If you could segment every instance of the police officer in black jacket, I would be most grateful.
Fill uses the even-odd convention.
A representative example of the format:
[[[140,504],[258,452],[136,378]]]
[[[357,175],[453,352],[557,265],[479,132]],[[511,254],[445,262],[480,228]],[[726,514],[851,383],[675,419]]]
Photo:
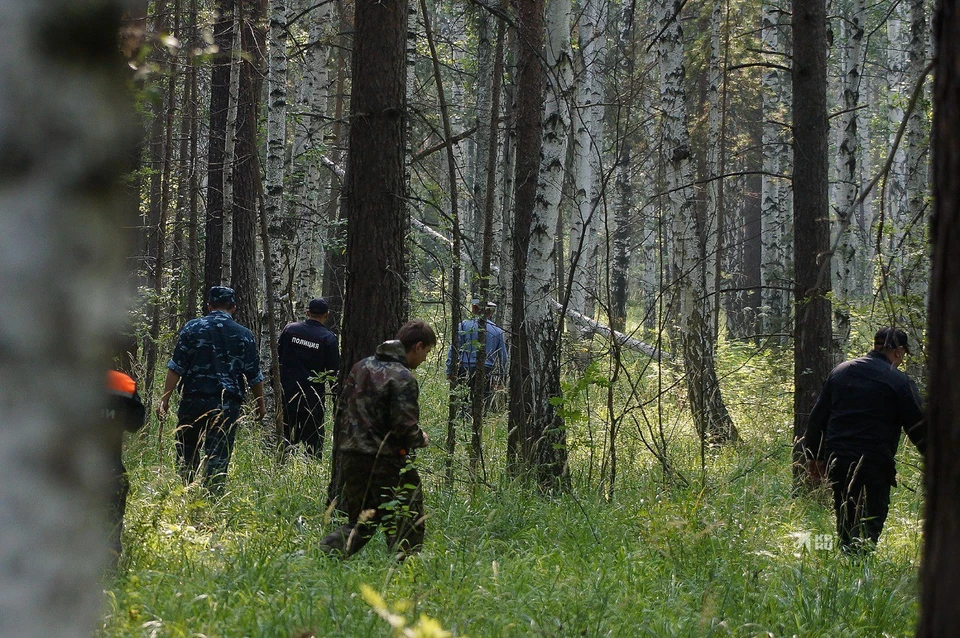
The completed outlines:
[[[309,302],[306,321],[289,323],[283,330],[279,338],[278,351],[281,383],[283,395],[284,429],[286,442],[291,446],[302,441],[309,454],[320,457],[325,432],[324,419],[325,378],[334,381],[339,370],[340,361],[337,338],[323,323],[329,318],[328,304],[323,298],[317,298]]]
[[[824,463],[832,487],[840,545],[843,550],[857,552],[869,549],[877,543],[888,513],[891,487],[895,485],[895,455],[899,445],[901,430],[905,431],[922,454],[925,449],[925,425],[916,386],[899,368],[909,351],[907,336],[903,330],[886,326],[876,333],[873,350],[863,357],[844,362],[831,372],[810,415],[804,443],[809,455],[811,472],[817,474]]]

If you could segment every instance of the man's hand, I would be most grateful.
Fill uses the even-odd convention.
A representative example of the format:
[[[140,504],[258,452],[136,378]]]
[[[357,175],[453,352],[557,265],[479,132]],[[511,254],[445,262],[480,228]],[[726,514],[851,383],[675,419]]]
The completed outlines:
[[[265,405],[262,401],[259,401],[257,407],[257,415],[259,419],[263,419],[267,416],[267,411]]]
[[[810,459],[807,463],[807,472],[810,482],[815,485],[818,485],[825,482],[827,478],[826,465],[822,460]]]
[[[169,398],[164,396],[158,403],[156,410],[156,414],[159,420],[163,421],[166,417],[169,410]]]
[[[426,431],[422,431],[423,445],[423,447],[428,447],[429,445],[430,439]]]

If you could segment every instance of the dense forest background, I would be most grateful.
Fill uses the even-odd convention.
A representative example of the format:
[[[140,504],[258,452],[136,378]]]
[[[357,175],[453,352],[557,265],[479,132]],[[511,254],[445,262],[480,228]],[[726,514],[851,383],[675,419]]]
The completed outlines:
[[[795,439],[831,366],[866,349],[878,325],[901,325],[912,337],[909,374],[925,386],[930,270],[931,5],[923,2],[694,3],[584,0],[438,1],[157,0],[125,26],[142,135],[128,184],[139,221],[127,272],[138,293],[130,323],[128,365],[150,402],[180,325],[201,313],[204,290],[220,283],[237,289],[240,322],[255,331],[275,394],[277,331],[318,294],[329,300],[347,368],[412,316],[427,318],[442,336],[437,358],[420,374],[424,428],[439,442],[421,458],[433,512],[424,556],[384,572],[387,555],[335,567],[314,550],[331,516],[324,501],[337,464],[293,456],[280,465],[273,454],[275,426],[245,419],[227,495],[218,502],[179,484],[172,468],[171,424],[154,421],[128,449],[133,478],[123,570],[110,590],[105,635],[185,634],[198,628],[219,635],[376,634],[405,615],[430,614],[458,634],[604,635],[907,634],[915,627],[922,494],[919,459],[911,449],[901,461],[902,485],[875,563],[845,562],[831,550],[831,520],[821,492],[800,490]],[[494,301],[510,342],[511,368],[496,410],[463,421],[449,405],[465,389],[444,380],[443,355],[471,297]],[[362,584],[407,603],[388,606]]]

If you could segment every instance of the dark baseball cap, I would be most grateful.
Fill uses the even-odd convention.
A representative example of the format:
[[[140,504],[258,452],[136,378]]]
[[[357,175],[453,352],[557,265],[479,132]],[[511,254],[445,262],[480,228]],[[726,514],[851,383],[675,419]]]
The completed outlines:
[[[878,330],[874,339],[874,348],[895,349],[902,346],[908,354],[910,352],[907,334],[901,329],[893,327],[883,327]]]
[[[308,309],[310,313],[320,315],[326,314],[329,310],[328,304],[326,300],[322,298],[315,298],[310,301],[308,305]]]
[[[233,289],[225,286],[214,286],[210,288],[208,295],[208,303],[213,304],[221,304],[225,303],[235,305],[235,293]]]

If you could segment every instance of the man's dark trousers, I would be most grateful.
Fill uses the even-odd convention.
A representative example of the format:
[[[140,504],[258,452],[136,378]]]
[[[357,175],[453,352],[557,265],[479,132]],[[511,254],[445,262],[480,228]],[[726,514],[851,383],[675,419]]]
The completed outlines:
[[[303,443],[308,453],[317,458],[321,456],[325,436],[324,417],[324,407],[322,398],[316,397],[309,399],[296,389],[289,394],[284,389],[284,435],[286,442],[290,445]]]
[[[845,550],[861,551],[870,548],[862,543],[869,540],[875,545],[878,541],[889,511],[891,483],[889,470],[881,464],[864,458],[842,457],[834,457],[829,467],[829,476],[832,486],[838,534],[841,548]]]
[[[236,423],[239,417],[240,407],[238,403],[228,403],[212,406],[205,401],[193,401],[189,398],[182,401],[178,415],[178,425],[175,444],[180,475],[187,484],[194,480],[202,464],[205,468],[204,483],[215,492],[221,490],[225,479],[236,435]]]
[[[344,477],[343,506],[348,515],[348,522],[322,540],[322,545],[346,557],[357,552],[365,546],[379,526],[383,527],[389,549],[398,551],[401,557],[419,551],[424,539],[424,506],[421,479],[407,456],[391,459],[361,454],[343,453],[342,460]]]

